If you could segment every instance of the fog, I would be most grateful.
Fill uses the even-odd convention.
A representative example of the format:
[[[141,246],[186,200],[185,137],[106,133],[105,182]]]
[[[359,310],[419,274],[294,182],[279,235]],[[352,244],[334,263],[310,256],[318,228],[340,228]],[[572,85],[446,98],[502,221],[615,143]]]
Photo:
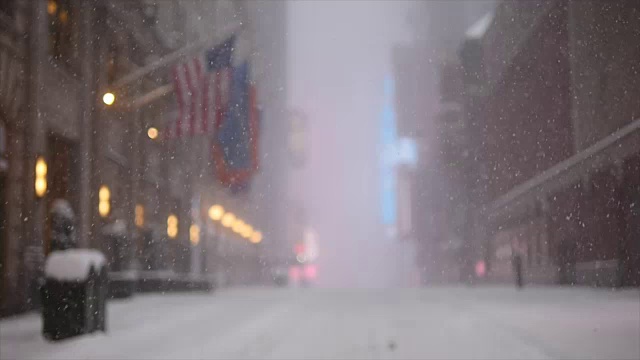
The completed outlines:
[[[253,359],[257,358],[576,359],[640,359],[640,101],[640,0],[414,0],[410,1],[270,0],[0,0],[0,359]]]
[[[309,222],[318,232],[321,255],[318,260],[318,286],[345,287],[371,287],[401,285],[401,272],[399,256],[389,256],[391,252],[395,254],[402,245],[395,240],[386,239],[380,221],[380,184],[378,165],[382,155],[379,151],[380,124],[383,105],[383,87],[385,76],[392,77],[391,58],[392,45],[407,38],[405,24],[409,3],[374,1],[294,1],[289,3],[288,16],[289,54],[288,58],[290,106],[306,113],[310,127],[308,163],[301,177],[304,182],[303,199],[309,212]]]

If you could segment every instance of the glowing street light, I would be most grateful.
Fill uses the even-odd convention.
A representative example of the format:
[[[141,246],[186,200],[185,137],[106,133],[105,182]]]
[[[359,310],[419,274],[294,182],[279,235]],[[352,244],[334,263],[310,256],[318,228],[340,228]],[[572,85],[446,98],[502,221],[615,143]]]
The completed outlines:
[[[167,235],[172,239],[176,238],[176,237],[178,233],[178,219],[174,214],[170,214],[167,219]]]
[[[208,215],[212,221],[220,221],[223,217],[225,215],[225,211],[223,207],[220,205],[215,205],[211,206],[208,211]]]
[[[144,225],[144,206],[140,204],[135,205],[135,224],[138,228],[142,228]]]
[[[105,185],[104,185],[100,187],[99,192],[99,204],[98,208],[100,216],[104,218],[108,216],[110,212],[110,196],[111,194],[109,188]]]
[[[200,229],[198,225],[194,224],[192,224],[189,231],[190,235],[190,240],[191,244],[195,246],[198,245],[198,244],[200,240]]]
[[[35,189],[35,193],[37,197],[42,197],[46,194],[47,188],[47,182],[46,178],[47,172],[47,166],[46,162],[43,157],[39,157],[36,161],[35,170],[35,183],[34,185]]]
[[[57,4],[55,1],[51,0],[48,1],[47,10],[48,14],[53,16],[54,15],[56,14],[57,10]]]
[[[157,128],[153,127],[151,127],[147,130],[147,134],[148,136],[151,140],[155,140],[158,136],[159,133]]]
[[[232,227],[236,220],[236,218],[234,214],[230,212],[226,212],[221,219],[221,222],[223,226],[228,228],[231,227]]]
[[[115,101],[115,96],[114,94],[110,92],[106,92],[103,96],[103,100],[104,104],[108,105],[108,106],[112,105]]]
[[[248,239],[252,236],[253,232],[253,228],[252,226],[247,224],[248,225],[245,225],[243,230],[241,233],[242,237],[246,238],[244,239]]]
[[[235,233],[240,234],[242,233],[245,226],[245,223],[240,219],[238,219],[233,223],[232,228],[232,229]]]
[[[250,239],[249,237],[251,243],[256,244],[260,243],[262,240],[262,235],[260,231],[254,231],[250,237]]]

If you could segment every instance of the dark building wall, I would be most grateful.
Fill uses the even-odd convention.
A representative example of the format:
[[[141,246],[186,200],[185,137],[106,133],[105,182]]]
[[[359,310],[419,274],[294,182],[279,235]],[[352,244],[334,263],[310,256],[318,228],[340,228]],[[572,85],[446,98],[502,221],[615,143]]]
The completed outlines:
[[[486,110],[481,117],[487,124],[483,149],[489,174],[487,181],[488,202],[543,172],[559,162],[581,151],[638,118],[638,103],[632,100],[640,94],[637,66],[640,28],[638,4],[630,1],[610,2],[557,0],[541,2],[501,2],[489,30],[483,40],[484,62],[487,78],[485,104]],[[523,241],[527,252],[549,260],[538,270],[527,261],[528,276],[541,282],[549,281],[610,286],[638,283],[640,278],[640,250],[633,241],[639,221],[635,204],[640,196],[638,156],[640,145],[626,142],[624,158],[610,158],[604,163],[583,172],[578,179],[558,190],[538,194],[546,210],[527,212],[513,218],[508,215],[493,225],[503,230],[491,232],[486,247],[489,259],[496,261],[496,254],[505,238],[509,241]],[[495,277],[509,280],[509,267],[503,264],[502,269],[493,269]],[[534,276],[535,271],[544,269],[541,277]],[[525,227],[533,222],[540,226]]]
[[[490,64],[487,68],[492,81],[486,104],[484,149],[489,173],[487,188],[488,198],[494,198],[571,155],[573,151],[570,112],[570,72],[568,59],[567,10],[563,2],[557,2],[529,28],[530,34],[521,40],[521,49],[512,56],[514,50],[503,49],[505,39],[493,36],[488,38],[483,47],[487,64],[508,63],[499,74]],[[522,2],[506,2],[501,7],[504,11],[496,13],[493,32],[503,33],[509,29],[502,24],[510,24],[512,19],[499,16],[527,10]],[[517,8],[506,11],[508,5]]]
[[[570,57],[572,72],[573,116],[576,148],[581,150],[632,121],[640,118],[640,103],[637,99],[640,92],[640,23],[640,3],[633,0],[609,1],[569,1]]]

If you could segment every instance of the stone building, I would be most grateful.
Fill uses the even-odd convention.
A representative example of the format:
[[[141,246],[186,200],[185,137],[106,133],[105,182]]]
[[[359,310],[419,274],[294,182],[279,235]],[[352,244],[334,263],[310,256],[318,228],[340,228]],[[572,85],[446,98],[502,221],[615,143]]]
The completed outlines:
[[[48,210],[54,199],[63,198],[69,200],[76,213],[80,246],[101,248],[106,253],[113,268],[125,249],[132,249],[134,200],[134,169],[139,143],[135,140],[139,113],[133,114],[123,106],[109,107],[101,101],[112,82],[146,63],[150,54],[162,54],[169,51],[153,27],[146,25],[154,16],[153,6],[142,2],[120,3],[75,2],[59,0],[25,2],[15,1],[3,2],[3,46],[8,53],[5,71],[16,71],[16,78],[2,77],[3,98],[13,100],[7,104],[16,108],[3,108],[7,129],[6,152],[8,160],[6,181],[1,190],[7,201],[3,203],[2,234],[2,276],[2,312],[12,312],[31,308],[37,300],[36,283],[41,274],[44,256],[49,252]],[[109,244],[102,235],[102,228],[116,220],[123,221],[130,243]],[[117,95],[119,105],[143,90],[143,83]]]
[[[234,24],[243,22],[253,38],[258,94],[266,121],[275,122],[284,111],[284,96],[271,90],[285,83],[281,68],[282,55],[273,59],[272,44],[265,37],[277,30],[282,35],[285,28],[270,29],[261,35],[257,28],[270,22],[252,2],[210,1],[76,1],[64,0],[30,1],[7,0],[0,7],[0,252],[0,313],[5,314],[32,308],[37,305],[37,283],[49,245],[47,212],[55,198],[68,198],[77,215],[77,229],[80,246],[101,249],[108,257],[112,282],[134,282],[141,278],[158,276],[212,281],[214,262],[226,257],[231,264],[227,272],[244,282],[258,280],[261,269],[260,250],[264,244],[254,245],[230,232],[218,231],[207,222],[206,210],[212,205],[220,204],[265,233],[265,243],[280,230],[278,212],[264,214],[264,196],[271,196],[268,186],[271,179],[258,179],[278,175],[278,167],[265,161],[251,191],[236,196],[217,183],[210,155],[209,138],[166,140],[162,133],[177,114],[169,76],[171,66],[202,51],[190,45],[198,41],[202,48],[214,45],[239,30]],[[263,134],[260,155],[272,150],[281,135],[276,126]],[[115,241],[108,233],[109,228],[124,228],[125,240]],[[115,94],[114,105],[106,105],[102,97],[107,93]],[[215,245],[221,252],[218,257],[205,256]],[[157,67],[153,65],[167,56],[174,58]],[[177,221],[176,231],[169,231],[168,226]],[[275,5],[270,11],[286,14]],[[275,150],[270,158],[279,161]]]
[[[511,279],[511,253],[517,252],[524,256],[527,280],[537,282],[590,284],[607,286],[637,284],[640,280],[640,250],[637,245],[639,216],[636,206],[640,198],[638,107],[631,99],[638,94],[638,76],[633,59],[638,58],[638,5],[630,1],[614,3],[556,0],[557,1],[500,2],[493,14],[486,30],[475,39],[464,43],[461,52],[466,75],[478,70],[483,80],[475,83],[467,81],[467,111],[473,121],[480,124],[478,155],[484,170],[477,175],[482,206],[477,210],[477,219],[486,226],[486,241],[480,240],[478,252],[488,264],[490,279],[504,281]],[[473,87],[475,92],[472,99],[468,96]]]

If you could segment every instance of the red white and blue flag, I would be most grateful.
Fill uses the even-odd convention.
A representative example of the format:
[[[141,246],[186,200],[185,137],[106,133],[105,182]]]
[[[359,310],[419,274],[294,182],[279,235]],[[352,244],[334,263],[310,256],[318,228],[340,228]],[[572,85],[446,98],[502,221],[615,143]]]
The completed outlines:
[[[177,117],[167,126],[166,137],[173,138],[188,137],[211,133],[214,128],[216,116],[215,109],[223,108],[228,100],[230,76],[230,67],[234,43],[234,36],[221,44],[205,52],[204,56],[198,56],[176,65],[172,69],[172,79],[177,105]]]
[[[258,151],[259,117],[257,108],[255,87],[253,83],[247,43],[242,37],[234,45],[234,53],[228,66],[229,82],[229,87],[215,92],[220,94],[228,92],[228,101],[215,101],[222,106],[216,109],[215,129],[212,148],[216,174],[219,181],[233,191],[240,191],[246,188],[258,167]]]
[[[249,59],[250,47],[245,39],[233,36],[219,45],[206,51],[204,55],[175,66],[173,70],[173,80],[178,106],[178,114],[175,120],[168,128],[166,134],[170,138],[208,134],[212,136],[212,154],[215,167],[215,174],[220,183],[234,191],[245,189],[258,168],[258,154],[259,118],[255,87],[252,81],[252,73]]]

